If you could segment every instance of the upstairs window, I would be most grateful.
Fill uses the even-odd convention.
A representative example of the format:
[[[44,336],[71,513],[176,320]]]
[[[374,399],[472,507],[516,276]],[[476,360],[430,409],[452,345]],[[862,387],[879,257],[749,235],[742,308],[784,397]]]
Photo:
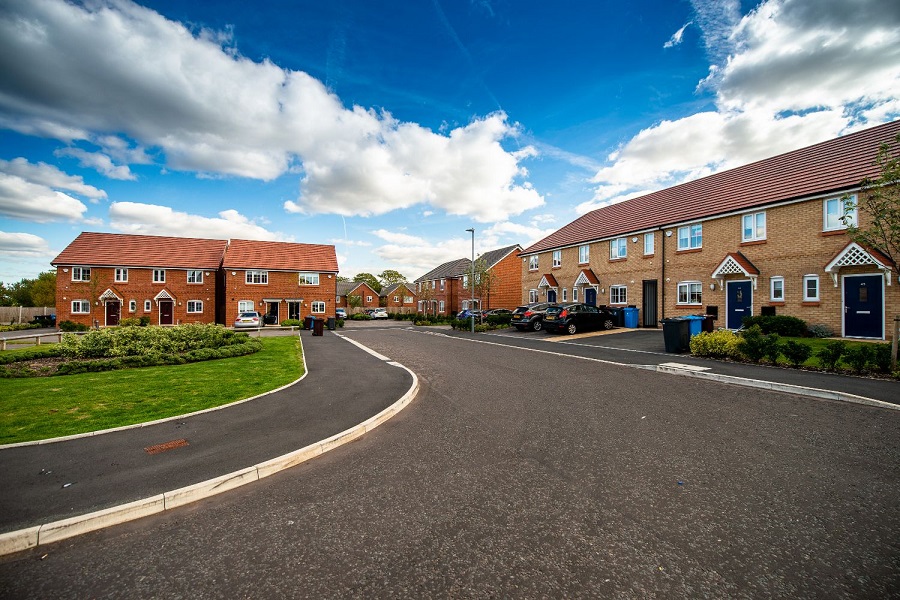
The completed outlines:
[[[610,260],[623,259],[627,257],[627,239],[623,237],[624,238],[618,238],[610,241]]]
[[[165,270],[161,269],[153,269],[153,283],[165,283],[166,279],[166,274]]]
[[[299,285],[320,285],[320,273],[302,272],[299,275]]]
[[[678,228],[678,250],[689,250],[702,248],[702,224],[692,224],[694,225],[683,226]]]
[[[245,280],[246,284],[268,284],[268,271],[246,271]]]
[[[655,252],[655,238],[654,233],[644,233],[644,249],[643,251],[644,255],[653,255]]]
[[[535,271],[539,269],[539,255],[534,255],[529,257],[529,271]]]
[[[854,195],[845,201],[840,198],[834,198],[823,200],[823,208],[824,218],[823,231],[829,231],[842,230],[849,226],[855,226],[857,222],[856,196]]]
[[[552,268],[556,268],[561,266],[561,250],[557,250],[552,252]]]
[[[197,270],[188,270],[187,273],[187,283],[192,284],[203,284],[203,271]]]
[[[589,259],[590,249],[589,245],[583,245],[579,247],[578,251],[579,255],[579,264],[585,264],[589,263]]]
[[[757,212],[759,213],[745,214],[742,218],[742,242],[748,242],[766,240],[766,212]]]
[[[443,291],[445,290],[445,279],[441,279],[440,282],[440,290]]]
[[[78,281],[85,282],[90,281],[91,269],[86,267],[72,267],[72,281]]]
[[[128,268],[115,268],[114,281],[118,283],[123,283],[128,281]]]

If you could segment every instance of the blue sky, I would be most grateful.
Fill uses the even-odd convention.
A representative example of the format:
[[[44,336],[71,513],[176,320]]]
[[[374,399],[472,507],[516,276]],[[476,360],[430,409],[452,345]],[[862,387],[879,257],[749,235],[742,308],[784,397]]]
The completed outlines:
[[[646,0],[641,2],[493,0],[221,2],[6,0],[0,5],[0,282],[36,276],[81,230],[335,244],[342,275],[395,269],[412,280],[440,263],[470,255],[469,227],[476,228],[476,253],[511,244],[529,245],[593,208],[900,118],[900,4],[893,0]]]

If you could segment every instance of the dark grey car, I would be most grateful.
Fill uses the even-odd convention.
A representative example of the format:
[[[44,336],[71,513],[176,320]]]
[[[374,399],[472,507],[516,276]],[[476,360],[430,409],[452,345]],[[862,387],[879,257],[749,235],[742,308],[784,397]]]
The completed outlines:
[[[548,307],[553,305],[550,303],[535,303],[517,307],[513,312],[511,319],[511,324],[521,331],[529,330],[540,331],[543,326],[543,319],[544,313]]]

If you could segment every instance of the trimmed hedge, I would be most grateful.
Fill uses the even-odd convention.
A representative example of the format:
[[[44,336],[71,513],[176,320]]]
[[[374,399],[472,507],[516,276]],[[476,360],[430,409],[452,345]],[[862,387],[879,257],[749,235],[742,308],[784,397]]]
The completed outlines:
[[[45,358],[60,356],[62,351],[57,344],[51,344],[49,345],[43,345],[11,352],[6,352],[0,353],[0,365],[13,363],[15,362],[30,361]]]
[[[95,330],[83,335],[66,334],[59,345],[63,356],[76,359],[83,358],[111,358],[144,355],[167,354],[179,354],[201,348],[216,348],[244,343],[248,336],[213,324],[186,324],[173,327],[130,327]]]
[[[747,330],[757,325],[760,329],[762,334],[767,335],[774,333],[786,337],[805,337],[809,335],[809,331],[806,322],[801,319],[795,317],[783,315],[773,315],[771,316],[756,316],[744,317],[742,320],[743,325]]]

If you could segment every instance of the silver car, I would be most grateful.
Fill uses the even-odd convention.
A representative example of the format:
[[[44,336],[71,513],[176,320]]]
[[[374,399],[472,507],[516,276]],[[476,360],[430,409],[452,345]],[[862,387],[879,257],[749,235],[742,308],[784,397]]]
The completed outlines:
[[[262,326],[262,320],[259,312],[253,311],[246,311],[240,313],[234,321],[234,329],[243,328],[258,328]]]

